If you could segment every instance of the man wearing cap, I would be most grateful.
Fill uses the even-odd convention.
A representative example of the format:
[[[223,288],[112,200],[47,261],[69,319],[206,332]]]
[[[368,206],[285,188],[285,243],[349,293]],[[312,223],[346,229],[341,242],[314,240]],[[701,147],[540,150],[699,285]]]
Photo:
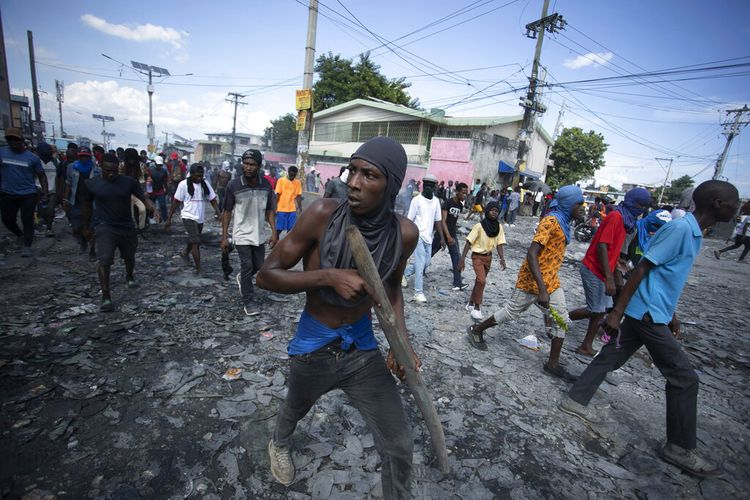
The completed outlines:
[[[406,280],[410,275],[415,275],[414,284],[414,301],[421,303],[427,302],[423,287],[424,274],[431,261],[431,252],[435,223],[441,221],[441,205],[439,200],[434,194],[438,179],[433,174],[426,174],[422,180],[423,187],[421,195],[413,198],[410,205],[407,218],[416,224],[419,230],[419,239],[414,254],[414,261],[405,269],[402,286],[407,286]],[[441,250],[445,247],[442,231],[437,232],[441,240]]]
[[[88,247],[90,258],[95,258],[94,238],[90,226],[85,222],[90,218],[83,212],[88,208],[82,203],[86,196],[86,189],[85,181],[90,178],[101,176],[101,169],[92,159],[92,152],[89,147],[83,146],[78,149],[77,154],[78,160],[68,166],[66,176],[66,186],[63,201],[63,208],[67,211],[73,234],[79,241],[81,252],[85,252]]]
[[[42,199],[46,200],[48,196],[48,185],[43,166],[39,158],[27,149],[20,130],[16,128],[7,128],[4,135],[9,146],[0,148],[0,208],[3,224],[23,242],[21,256],[26,257],[32,257],[31,245],[33,241],[34,229],[34,212],[37,202],[38,194],[35,182],[35,176],[40,182],[42,193]],[[23,229],[19,228],[16,218],[20,209]]]
[[[249,149],[242,154],[243,175],[231,181],[227,187],[221,220],[222,230],[221,248],[225,251],[229,249],[228,227],[234,213],[234,221],[232,235],[234,244],[240,258],[241,269],[237,277],[245,314],[249,316],[257,315],[260,311],[255,299],[252,278],[265,262],[265,243],[268,242],[271,249],[277,243],[278,237],[275,227],[275,214],[276,196],[269,182],[259,174],[263,158],[261,152],[255,149]],[[269,234],[264,222],[268,222]]]
[[[274,433],[268,447],[272,474],[277,481],[288,486],[294,482],[295,471],[289,449],[296,426],[320,397],[334,389],[341,388],[361,414],[372,434],[382,462],[382,487],[384,499],[409,498],[413,442],[398,390],[388,368],[403,377],[403,372],[391,354],[384,361],[372,329],[370,288],[357,272],[345,234],[346,227],[354,226],[359,229],[371,253],[400,328],[406,332],[402,294],[399,283],[408,258],[417,243],[418,231],[412,222],[393,212],[396,197],[405,174],[407,159],[403,147],[391,138],[379,136],[366,142],[351,156],[348,179],[349,193],[347,202],[325,198],[316,200],[303,212],[297,225],[272,251],[256,278],[259,287],[285,294],[306,293],[306,305],[287,351],[291,358],[287,397],[279,409]],[[302,261],[303,271],[292,270]]]

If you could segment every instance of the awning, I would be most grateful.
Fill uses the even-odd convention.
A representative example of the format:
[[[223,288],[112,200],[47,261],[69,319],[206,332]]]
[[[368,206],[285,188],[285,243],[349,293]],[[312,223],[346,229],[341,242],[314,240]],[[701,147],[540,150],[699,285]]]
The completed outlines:
[[[521,175],[527,178],[535,180],[539,180],[541,176],[542,175],[535,172],[529,171],[523,171],[525,172],[521,172]]]
[[[511,166],[503,161],[499,161],[498,173],[502,174],[506,174],[510,173],[511,174],[515,172],[515,170],[513,166]]]

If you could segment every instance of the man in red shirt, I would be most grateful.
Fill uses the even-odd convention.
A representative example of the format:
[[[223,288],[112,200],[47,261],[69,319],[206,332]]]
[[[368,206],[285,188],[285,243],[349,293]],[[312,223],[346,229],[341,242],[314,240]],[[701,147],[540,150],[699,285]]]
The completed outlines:
[[[624,201],[603,220],[592,240],[580,267],[580,271],[586,299],[586,306],[569,312],[569,318],[573,321],[589,318],[589,322],[586,335],[577,353],[593,356],[597,354],[592,345],[600,323],[608,308],[612,308],[612,297],[616,294],[615,269],[628,234],[634,233],[636,219],[645,213],[651,202],[650,192],[642,188],[634,188],[626,193]]]

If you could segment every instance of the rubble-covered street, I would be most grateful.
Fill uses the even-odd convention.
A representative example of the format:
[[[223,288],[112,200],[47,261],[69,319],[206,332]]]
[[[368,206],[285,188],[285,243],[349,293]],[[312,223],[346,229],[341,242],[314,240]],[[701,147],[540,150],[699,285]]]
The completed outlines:
[[[293,440],[297,479],[288,489],[272,480],[266,450],[279,404],[285,395],[286,349],[304,303],[304,295],[280,296],[261,291],[263,314],[252,318],[243,315],[234,275],[223,280],[218,246],[203,247],[205,277],[196,277],[177,254],[185,239],[178,222],[168,234],[156,225],[140,243],[136,264],[137,289],[127,289],[120,260],[112,267],[114,313],[100,313],[96,264],[79,252],[63,219],[56,222],[57,238],[36,238],[34,259],[22,259],[9,232],[0,234],[0,278],[4,284],[4,309],[0,325],[0,450],[0,498],[55,498],[207,498],[363,498],[380,496],[379,458],[361,417],[338,391],[323,397],[300,424]],[[439,499],[530,498],[694,498],[725,499],[746,497],[750,487],[750,377],[750,341],[747,318],[749,266],[731,259],[715,260],[711,252],[724,242],[707,239],[677,310],[683,322],[684,345],[700,376],[698,438],[701,451],[725,470],[723,479],[698,480],[663,462],[658,454],[665,437],[664,381],[643,349],[624,367],[607,378],[592,402],[607,422],[594,428],[556,409],[568,385],[541,372],[549,350],[540,312],[533,308],[518,322],[488,331],[486,353],[471,349],[464,332],[471,318],[463,308],[472,288],[457,293],[450,290],[450,260],[446,251],[436,256],[426,278],[428,304],[413,303],[411,289],[405,289],[407,326],[444,426],[452,471],[443,477],[433,466],[429,437],[414,402],[405,394],[405,404],[414,435],[414,497]],[[534,219],[522,216],[515,228],[506,227],[508,269],[501,273],[495,259],[485,294],[484,316],[509,296],[534,230]],[[586,246],[573,242],[561,272],[569,308],[584,302],[577,264]],[[561,356],[568,369],[579,374],[590,359],[573,353],[585,332],[585,323],[573,324]],[[528,350],[514,340],[540,332],[541,351]],[[213,220],[205,230],[216,239],[218,224]],[[468,268],[463,279],[472,284],[474,275]],[[231,255],[235,273],[240,269],[236,254]],[[463,234],[471,227],[462,218]]]

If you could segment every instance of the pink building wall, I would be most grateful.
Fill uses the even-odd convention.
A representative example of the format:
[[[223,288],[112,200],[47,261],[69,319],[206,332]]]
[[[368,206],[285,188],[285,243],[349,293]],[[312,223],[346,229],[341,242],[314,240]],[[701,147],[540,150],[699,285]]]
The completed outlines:
[[[457,180],[468,184],[469,186],[473,185],[474,164],[470,161],[471,153],[471,139],[459,139],[433,138],[430,153],[430,161],[428,171],[437,177],[438,181],[442,181]]]

